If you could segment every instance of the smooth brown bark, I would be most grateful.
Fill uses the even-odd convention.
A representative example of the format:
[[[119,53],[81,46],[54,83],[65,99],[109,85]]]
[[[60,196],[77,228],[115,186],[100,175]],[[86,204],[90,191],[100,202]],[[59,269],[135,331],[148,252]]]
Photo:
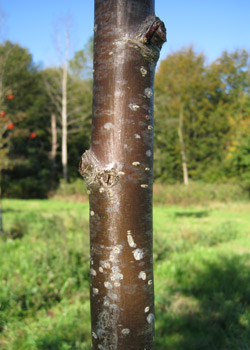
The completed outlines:
[[[83,154],[79,169],[85,179],[90,195],[91,293],[91,314],[93,349],[132,350],[152,350],[154,346],[154,301],[152,243],[152,190],[153,158],[153,91],[155,66],[166,35],[164,24],[154,14],[154,1],[148,0],[95,0],[94,85],[93,120],[91,148]]]

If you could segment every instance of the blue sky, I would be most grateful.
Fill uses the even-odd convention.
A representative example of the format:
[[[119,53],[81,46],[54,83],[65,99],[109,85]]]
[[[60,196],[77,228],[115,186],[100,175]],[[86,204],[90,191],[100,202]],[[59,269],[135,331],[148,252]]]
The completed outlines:
[[[156,13],[166,24],[168,35],[168,41],[162,50],[161,59],[165,58],[167,54],[179,49],[192,44],[197,52],[203,51],[209,61],[216,59],[223,50],[233,51],[238,48],[245,48],[250,51],[250,22],[249,18],[250,10],[250,0],[156,0]],[[2,31],[5,37],[29,49],[35,62],[50,65],[58,63],[53,41],[55,26],[59,18],[70,15],[73,21],[72,30],[73,37],[72,44],[73,50],[78,50],[82,48],[92,34],[94,13],[94,0],[4,0],[0,0],[0,5],[5,14],[5,24]]]

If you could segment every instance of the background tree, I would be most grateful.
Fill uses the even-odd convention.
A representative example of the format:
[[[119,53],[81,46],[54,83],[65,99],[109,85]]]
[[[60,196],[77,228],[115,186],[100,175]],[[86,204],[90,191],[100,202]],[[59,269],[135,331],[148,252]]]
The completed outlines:
[[[68,166],[69,158],[72,163],[72,148],[68,151],[69,138],[73,142],[71,135],[77,134],[82,130],[86,130],[86,125],[90,126],[92,94],[92,80],[90,77],[90,68],[91,46],[92,38],[87,44],[84,49],[76,52],[71,60],[69,59],[70,31],[66,21],[65,30],[65,50],[59,49],[60,54],[63,58],[61,67],[51,67],[43,71],[43,75],[44,83],[49,101],[48,108],[51,112],[51,116],[55,116],[60,129],[61,151],[61,160],[63,177],[67,182],[68,176]],[[55,164],[55,159],[51,162]],[[75,169],[75,165],[71,169]]]
[[[43,94],[40,76],[37,69],[32,61],[32,57],[28,51],[16,44],[7,42],[1,47],[2,51],[1,56],[2,58],[7,51],[8,55],[5,64],[5,69],[2,80],[4,89],[2,96],[13,96],[13,99],[5,98],[5,108],[6,114],[16,126],[15,131],[9,143],[8,156],[8,160],[11,165],[11,169],[4,171],[4,191],[6,195],[14,196],[19,195],[28,196],[33,190],[35,196],[40,192],[47,191],[48,174],[45,169],[46,159],[45,145],[46,139],[46,126],[47,118],[42,109],[43,103],[46,102]],[[40,137],[36,139],[30,139],[29,136],[33,131]],[[36,143],[37,153],[35,154],[35,149],[33,148]]]
[[[229,127],[228,121],[224,112],[225,102],[225,97],[223,93],[221,81],[208,66],[205,65],[205,58],[203,54],[196,54],[192,47],[174,53],[170,55],[161,63],[156,76],[156,91],[157,95],[156,114],[157,119],[156,126],[159,132],[156,138],[156,146],[162,147],[166,150],[171,148],[173,154],[172,159],[177,159],[181,157],[175,152],[182,153],[182,167],[185,175],[185,164],[183,158],[187,158],[187,165],[189,169],[189,173],[192,179],[205,179],[210,169],[214,169],[221,162],[222,152],[225,147],[225,137],[228,133]],[[156,176],[162,179],[167,178],[168,169],[165,170],[165,163],[166,152],[162,152],[158,154],[161,159],[162,168],[159,169]],[[175,180],[180,178],[180,163],[175,165],[173,163],[170,167],[176,169],[175,174]],[[177,125],[179,124],[179,135],[182,142],[177,141]],[[182,151],[185,144],[185,152]],[[172,140],[173,143],[168,142]]]
[[[23,56],[24,52],[20,52],[18,45],[14,45],[7,41],[6,43],[1,43],[0,48],[0,201],[2,198],[3,189],[2,170],[10,168],[10,161],[8,155],[10,148],[10,137],[11,133],[9,133],[15,129],[15,123],[22,117],[22,113],[16,112],[13,108],[13,101],[15,97],[14,93],[15,94],[18,89],[19,85],[13,78],[13,75],[21,74],[21,70],[23,66],[26,62]],[[0,232],[3,233],[3,224],[1,202],[0,205]],[[13,59],[17,54],[20,61],[20,65],[18,68],[13,65]]]
[[[76,165],[79,161],[79,151],[82,147],[87,148],[89,141],[89,135],[91,120],[92,88],[92,79],[90,78],[80,79],[70,72],[68,72],[67,95],[67,149],[68,157],[67,166],[69,178],[75,177],[77,175],[75,169]],[[61,84],[61,71],[57,68],[47,68],[42,72],[45,89],[45,93],[48,98],[48,102],[47,109],[51,116],[55,114],[56,120],[56,134],[58,134],[58,140],[62,145],[62,124],[61,113],[62,107]],[[59,155],[57,151],[55,155]],[[55,160],[53,157],[53,161],[55,164]]]
[[[249,93],[250,86],[249,61],[249,53],[245,50],[237,50],[233,52],[224,52],[218,59],[208,64],[203,54],[195,52],[194,48],[186,48],[168,55],[160,64],[159,71],[156,75],[155,90],[156,131],[155,148],[154,174],[156,181],[174,183],[183,181],[183,155],[187,160],[188,177],[192,181],[219,182],[239,182],[245,189],[249,189],[248,172],[248,121],[250,104]],[[6,40],[0,46],[0,66],[1,140],[1,167],[4,168],[2,183],[5,196],[20,197],[46,197],[52,189],[56,189],[62,175],[61,155],[62,129],[61,119],[62,105],[62,67],[43,68],[35,65],[28,50]],[[91,57],[93,40],[91,38],[83,49],[76,52],[68,62],[67,81],[67,123],[68,177],[71,182],[77,179],[76,163],[78,163],[80,150],[87,149],[91,127],[92,79]],[[15,128],[10,130],[6,127],[12,122]],[[51,122],[52,117],[56,120],[52,129]],[[186,147],[181,155],[182,146]],[[181,119],[184,125],[179,127]],[[29,137],[35,133],[35,138]],[[183,142],[179,142],[182,135]]]
[[[250,179],[249,175],[250,171],[250,152],[249,148],[250,122],[250,64],[249,53],[245,50],[237,50],[232,53],[224,52],[220,58],[215,62],[213,67],[222,83],[226,103],[225,108],[225,112],[229,123],[230,129],[228,134],[227,145],[225,152],[224,164],[227,177],[232,178],[237,182],[240,178],[240,182],[245,189],[250,190]]]

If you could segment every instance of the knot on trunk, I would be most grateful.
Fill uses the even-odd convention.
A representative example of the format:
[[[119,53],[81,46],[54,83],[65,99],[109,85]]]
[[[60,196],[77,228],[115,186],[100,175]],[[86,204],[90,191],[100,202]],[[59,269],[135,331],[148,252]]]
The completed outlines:
[[[82,155],[81,160],[79,166],[79,171],[81,175],[84,179],[85,183],[88,188],[96,187],[99,188],[108,189],[114,186],[118,181],[120,176],[117,170],[113,168],[111,169],[102,169],[100,163],[92,151],[88,150]]]
[[[164,24],[158,17],[152,16],[150,16],[146,18],[146,19],[142,24],[140,28],[139,33],[137,37],[141,43],[152,46],[152,49],[156,51],[160,52],[162,46],[166,41],[166,29]]]

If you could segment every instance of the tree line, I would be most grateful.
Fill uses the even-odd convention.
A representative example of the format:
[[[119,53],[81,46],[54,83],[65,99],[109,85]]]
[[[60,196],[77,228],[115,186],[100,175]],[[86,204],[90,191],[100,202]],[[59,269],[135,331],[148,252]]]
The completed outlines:
[[[188,47],[170,54],[160,62],[155,81],[155,150],[154,173],[155,181],[171,183],[184,182],[188,185],[189,181],[220,182],[238,182],[250,191],[250,86],[249,53],[244,49],[231,52],[224,52],[214,62],[208,63],[203,53],[197,53],[193,47]],[[7,41],[0,45],[0,166],[2,189],[5,196],[30,198],[31,197],[46,197],[50,191],[55,189],[62,178],[66,181],[74,181],[78,176],[78,164],[82,153],[89,147],[91,130],[92,86],[91,64],[92,56],[92,38],[83,49],[75,53],[71,61],[67,58],[60,66],[44,68],[34,63],[30,52],[18,44]]]

